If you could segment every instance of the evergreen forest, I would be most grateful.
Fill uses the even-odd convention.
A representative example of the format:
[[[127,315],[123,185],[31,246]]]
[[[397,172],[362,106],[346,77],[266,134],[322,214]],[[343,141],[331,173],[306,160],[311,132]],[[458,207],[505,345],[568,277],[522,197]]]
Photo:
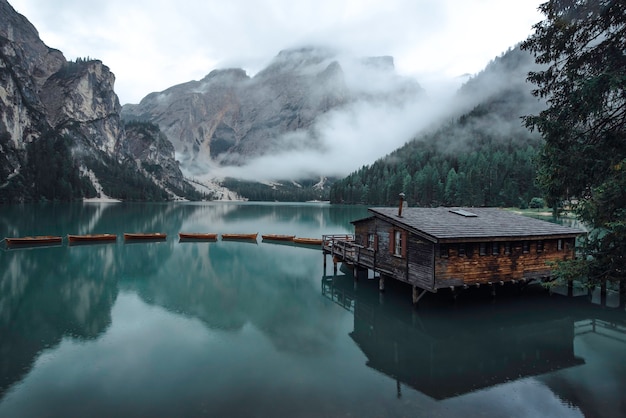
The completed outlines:
[[[405,193],[405,199],[410,206],[486,206],[526,208],[532,200],[536,201],[542,195],[536,183],[536,158],[542,142],[540,137],[520,129],[507,130],[484,129],[484,124],[475,122],[490,114],[496,104],[480,106],[469,113],[433,132],[417,137],[400,148],[369,166],[365,166],[334,184],[330,192],[330,203],[360,204],[390,206],[397,205],[399,193]]]

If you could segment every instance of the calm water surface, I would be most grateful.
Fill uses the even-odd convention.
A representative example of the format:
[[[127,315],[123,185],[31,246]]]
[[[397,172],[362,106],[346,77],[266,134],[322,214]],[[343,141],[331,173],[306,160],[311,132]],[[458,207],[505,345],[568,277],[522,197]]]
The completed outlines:
[[[411,308],[409,288],[388,283],[385,294],[378,293],[376,280],[354,281],[349,272],[334,274],[330,258],[325,272],[322,252],[317,248],[261,242],[254,243],[230,241],[179,243],[177,232],[269,233],[316,237],[326,233],[352,233],[350,221],[367,216],[366,208],[305,204],[204,203],[151,204],[97,204],[0,206],[0,236],[94,233],[168,232],[167,241],[125,244],[121,238],[113,244],[6,249],[0,250],[0,417],[461,417],[626,417],[626,322],[624,310],[596,306],[584,298],[570,299],[529,288],[522,294],[500,295],[494,300],[479,291],[466,294],[453,305],[445,295],[427,296],[418,310]]]

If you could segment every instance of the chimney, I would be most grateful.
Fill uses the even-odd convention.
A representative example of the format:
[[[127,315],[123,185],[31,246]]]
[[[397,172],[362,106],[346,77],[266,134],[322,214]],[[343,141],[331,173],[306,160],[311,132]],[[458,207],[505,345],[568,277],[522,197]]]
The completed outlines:
[[[399,196],[399,200],[398,215],[396,216],[401,217],[402,217],[402,213],[403,203],[405,195],[404,193],[400,193]]]

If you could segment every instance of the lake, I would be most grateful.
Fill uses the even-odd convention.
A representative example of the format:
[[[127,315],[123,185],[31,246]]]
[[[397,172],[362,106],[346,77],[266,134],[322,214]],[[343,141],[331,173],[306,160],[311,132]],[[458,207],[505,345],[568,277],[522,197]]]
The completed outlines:
[[[365,207],[322,204],[208,203],[95,203],[0,206],[0,237],[102,233],[118,233],[118,241],[106,244],[52,246],[12,249],[3,244],[0,253],[0,417],[459,417],[626,417],[626,312],[596,305],[588,297],[568,298],[531,286],[521,294],[500,294],[494,299],[479,290],[464,293],[455,303],[445,294],[427,295],[418,309],[412,308],[410,287],[388,281],[384,294],[379,292],[377,280],[354,280],[349,270],[334,273],[330,259],[325,272],[323,252],[318,247],[257,241],[178,242],[177,232],[288,234],[307,237],[354,232],[350,221],[368,216]],[[167,240],[160,242],[123,243],[123,232],[166,232]]]

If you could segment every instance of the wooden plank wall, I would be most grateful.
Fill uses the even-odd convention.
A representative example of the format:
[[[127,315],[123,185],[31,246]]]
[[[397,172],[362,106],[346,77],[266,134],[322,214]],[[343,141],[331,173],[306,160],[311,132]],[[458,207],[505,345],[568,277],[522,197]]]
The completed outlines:
[[[436,254],[435,268],[436,288],[471,284],[539,278],[549,276],[551,271],[547,262],[568,259],[574,256],[573,240],[563,240],[564,250],[557,250],[558,240],[543,240],[543,251],[537,253],[537,241],[530,241],[529,253],[523,253],[523,241],[511,241],[511,255],[504,254],[504,242],[500,243],[499,254],[494,256],[488,246],[487,255],[480,255],[478,243],[473,244],[473,253],[462,256],[458,256],[458,245],[449,244],[449,256],[446,258]],[[439,245],[436,249],[439,253]]]
[[[377,269],[385,271],[395,279],[426,289],[433,289],[434,281],[434,244],[423,241],[407,233],[405,257],[394,255],[391,249],[393,240],[391,224],[380,219],[374,218],[356,225],[355,230],[355,240],[362,245],[367,245],[367,237],[369,233],[376,233],[378,237],[377,241],[376,264]]]

